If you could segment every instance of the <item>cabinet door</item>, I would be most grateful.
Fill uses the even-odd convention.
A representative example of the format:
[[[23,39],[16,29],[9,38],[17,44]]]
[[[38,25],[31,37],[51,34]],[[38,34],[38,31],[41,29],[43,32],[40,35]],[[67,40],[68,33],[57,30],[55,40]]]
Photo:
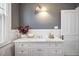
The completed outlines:
[[[74,10],[62,10],[61,13],[61,34],[66,35],[73,35],[77,34],[76,28],[77,30],[76,23],[77,25],[76,21],[77,23],[76,18],[76,11]]]

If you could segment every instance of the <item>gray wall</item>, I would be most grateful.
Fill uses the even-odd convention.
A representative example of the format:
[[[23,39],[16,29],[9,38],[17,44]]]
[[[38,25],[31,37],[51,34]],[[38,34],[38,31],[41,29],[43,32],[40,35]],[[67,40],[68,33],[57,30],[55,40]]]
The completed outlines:
[[[75,3],[76,7],[79,7],[79,3]]]
[[[12,19],[11,24],[12,24],[11,28],[14,29],[18,27],[19,25],[19,4],[15,3],[12,3],[11,6],[11,12],[12,10],[11,14],[12,18],[11,16]]]
[[[60,3],[55,4],[57,3],[47,4],[41,4],[39,5],[43,6],[47,8],[47,13],[49,14],[49,18],[45,18],[47,19],[43,22],[43,20],[42,17],[37,18],[36,16],[38,15],[34,13],[35,9],[35,7],[39,4],[27,3],[28,4],[22,3],[24,4],[20,4],[20,25],[30,25],[31,28],[36,29],[51,29],[55,27],[53,26],[59,26],[57,27],[61,28],[61,16],[60,11],[62,10],[66,10],[73,9],[77,6],[75,4],[69,3],[71,4],[65,3],[61,4],[63,3],[58,4]],[[38,20],[41,19],[42,21]],[[46,20],[47,20],[47,21],[46,22]]]
[[[12,3],[12,15],[11,13],[12,17],[12,23],[11,21],[12,27],[11,25],[12,29],[18,28],[17,27],[20,25],[30,25],[31,28],[36,29],[50,29],[55,27],[53,26],[59,26],[57,27],[61,28],[61,17],[60,12],[61,10],[65,10],[68,9],[66,10],[73,9],[79,6],[79,3],[74,4],[76,3],[62,3],[64,4],[60,3],[54,3],[50,4],[52,3],[48,4],[39,4],[42,6],[46,7],[47,9],[48,16],[46,18],[45,16],[45,20],[42,16],[41,18],[42,15],[37,18],[38,15],[34,13],[35,9],[35,6],[36,8],[38,4],[33,3],[35,4],[31,3],[26,3],[20,4],[16,3]]]

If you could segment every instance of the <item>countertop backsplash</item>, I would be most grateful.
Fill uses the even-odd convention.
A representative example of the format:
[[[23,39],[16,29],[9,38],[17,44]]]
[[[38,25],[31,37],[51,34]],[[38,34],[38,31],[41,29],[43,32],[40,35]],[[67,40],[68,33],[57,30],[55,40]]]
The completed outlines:
[[[32,37],[39,38],[48,38],[50,33],[57,37],[60,37],[61,33],[61,30],[59,29],[30,29],[28,33],[29,35],[29,33],[35,35]]]

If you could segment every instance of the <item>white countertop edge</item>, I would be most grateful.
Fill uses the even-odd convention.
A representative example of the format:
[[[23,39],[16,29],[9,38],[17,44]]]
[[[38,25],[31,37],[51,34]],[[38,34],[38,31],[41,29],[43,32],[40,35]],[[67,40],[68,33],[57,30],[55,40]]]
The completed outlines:
[[[60,41],[26,41],[28,42],[21,41],[18,42],[17,40],[16,42],[14,41],[16,43],[22,43],[20,42],[29,43],[34,43],[32,42],[38,43],[36,42],[40,43],[45,42],[43,43],[50,42],[64,42],[64,40]]]
[[[18,39],[12,42],[16,42],[14,43],[19,42],[63,42],[64,40],[58,38],[56,39],[46,39],[48,40],[42,39],[38,39],[30,38],[32,39],[26,38],[23,39],[22,38]]]

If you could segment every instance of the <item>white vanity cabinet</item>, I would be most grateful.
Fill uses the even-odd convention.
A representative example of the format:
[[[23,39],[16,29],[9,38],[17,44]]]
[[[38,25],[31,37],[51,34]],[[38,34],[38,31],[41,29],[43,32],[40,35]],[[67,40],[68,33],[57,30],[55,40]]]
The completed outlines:
[[[60,42],[15,42],[15,55],[18,56],[58,56],[63,55],[63,51],[61,47],[62,47],[62,43]]]

